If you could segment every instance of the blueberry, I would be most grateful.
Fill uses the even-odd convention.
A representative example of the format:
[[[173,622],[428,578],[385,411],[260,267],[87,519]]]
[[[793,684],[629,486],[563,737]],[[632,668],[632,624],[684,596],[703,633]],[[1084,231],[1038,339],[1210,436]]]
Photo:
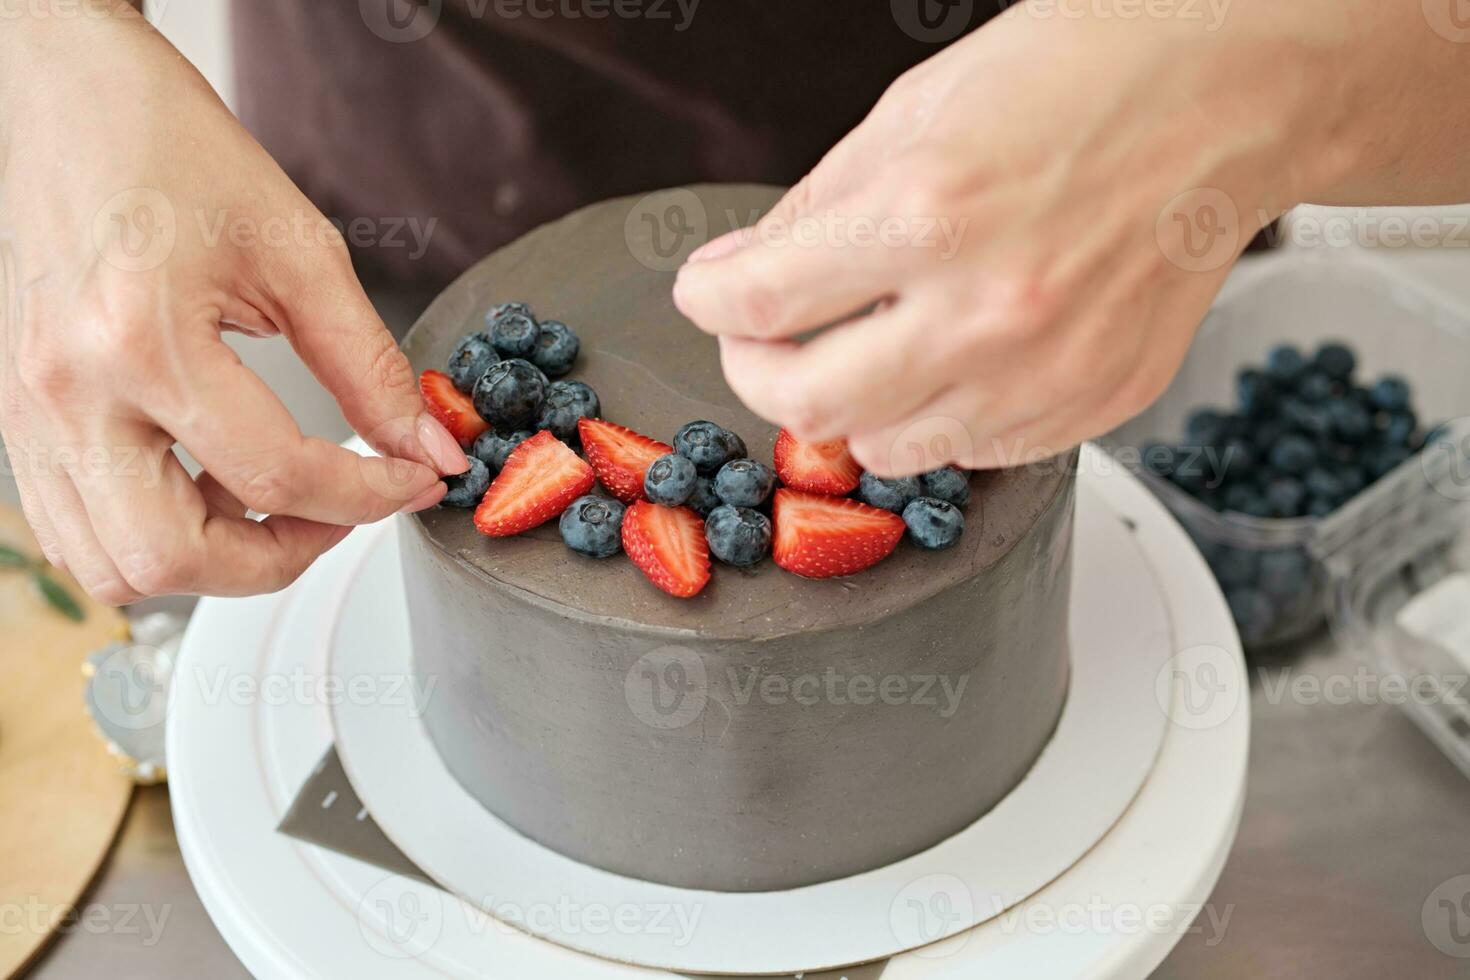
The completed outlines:
[[[1362,466],[1353,464],[1345,464],[1338,468],[1337,475],[1343,486],[1344,499],[1350,499],[1362,491],[1368,484],[1368,474]]]
[[[1186,443],[1195,446],[1218,446],[1226,436],[1227,422],[1224,414],[1214,409],[1204,408],[1192,412],[1186,420]]]
[[[901,514],[907,505],[923,493],[918,477],[908,477],[892,479],[879,478],[865,471],[861,475],[859,485],[854,495],[857,499],[871,506]]]
[[[1288,475],[1297,476],[1305,474],[1317,460],[1317,450],[1311,440],[1296,434],[1288,434],[1281,437],[1271,448],[1269,455],[1270,464],[1276,469]]]
[[[465,336],[456,346],[449,359],[446,372],[458,389],[467,394],[471,392],[476,381],[498,361],[499,357],[486,333],[480,332]]]
[[[1262,417],[1276,407],[1278,392],[1275,383],[1263,372],[1253,369],[1245,369],[1238,374],[1236,387],[1238,404],[1242,412],[1251,417]]]
[[[1263,495],[1253,486],[1243,483],[1234,483],[1226,488],[1222,496],[1222,503],[1226,510],[1253,517],[1270,517],[1270,509]]]
[[[504,466],[511,452],[534,433],[527,431],[518,431],[508,437],[501,436],[492,429],[480,435],[473,444],[470,454],[485,463],[493,472],[498,473]]]
[[[922,495],[945,501],[961,508],[967,506],[970,499],[969,473],[946,466],[920,475],[919,480]]]
[[[772,468],[760,462],[746,458],[729,461],[719,470],[714,480],[714,490],[723,503],[738,507],[755,508],[763,505],[774,489],[776,476]]]
[[[1383,411],[1393,412],[1407,409],[1410,401],[1410,387],[1404,379],[1396,376],[1385,376],[1375,383],[1369,391],[1369,397],[1373,407]]]
[[[1249,478],[1256,470],[1259,462],[1258,453],[1252,445],[1239,437],[1232,437],[1226,440],[1220,451],[1218,462],[1221,475],[1231,479]]]
[[[647,469],[644,480],[644,492],[649,501],[666,506],[680,506],[687,502],[694,491],[698,475],[694,465],[690,460],[676,454],[668,454],[658,458]]]
[[[1313,497],[1327,500],[1336,505],[1346,500],[1347,494],[1344,483],[1336,472],[1319,466],[1309,471],[1303,482],[1309,494]]]
[[[721,561],[734,566],[749,566],[758,563],[769,553],[772,537],[772,524],[768,517],[754,509],[726,504],[717,507],[710,512],[705,523],[706,539],[712,554]]]
[[[1291,431],[1290,425],[1281,418],[1275,417],[1264,419],[1257,424],[1253,432],[1249,434],[1249,439],[1261,455],[1269,455],[1270,450],[1280,439]]]
[[[685,504],[702,517],[706,517],[716,508],[720,506],[722,502],[715,491],[714,478],[702,476],[697,479],[694,490]]]
[[[1292,384],[1305,369],[1307,365],[1306,359],[1298,348],[1289,344],[1283,344],[1272,348],[1268,353],[1265,368],[1266,375],[1279,384]]]
[[[535,320],[529,316],[516,313],[511,313],[495,319],[490,332],[492,342],[497,352],[504,358],[528,358],[536,349],[540,329]]]
[[[1310,561],[1303,550],[1291,548],[1266,552],[1261,555],[1259,567],[1259,583],[1262,589],[1279,601],[1285,603],[1304,593],[1310,583]]]
[[[520,429],[535,423],[546,393],[547,382],[544,375],[533,365],[521,359],[512,359],[498,362],[476,382],[472,395],[475,408],[482,417],[493,426],[504,429]]]
[[[491,482],[491,474],[484,462],[473,456],[468,456],[469,468],[465,473],[444,477],[443,481],[448,489],[441,501],[441,505],[450,507],[469,508],[477,506],[483,497]]]
[[[1346,443],[1358,443],[1368,438],[1373,428],[1373,420],[1369,411],[1356,401],[1348,398],[1337,398],[1327,404],[1332,436]]]
[[[1278,477],[1270,481],[1265,487],[1265,499],[1274,517],[1291,518],[1300,516],[1307,496],[1305,487],[1301,481],[1292,477]]]
[[[537,428],[551,431],[558,439],[572,445],[579,444],[578,420],[582,418],[596,418],[600,416],[600,401],[592,388],[579,381],[558,380],[548,385],[536,424]]]
[[[1408,447],[1384,443],[1368,447],[1364,452],[1361,461],[1371,479],[1376,480],[1384,476],[1408,459],[1412,455]]]
[[[621,550],[621,528],[625,511],[624,505],[616,500],[588,494],[575,500],[560,517],[559,526],[563,540],[571,550],[595,558],[605,558]]]
[[[1350,378],[1356,367],[1356,357],[1350,348],[1339,342],[1328,342],[1319,347],[1314,359],[1315,367],[1333,380],[1345,382]]]
[[[1284,400],[1282,404],[1282,415],[1291,425],[1313,436],[1320,437],[1328,437],[1332,431],[1333,419],[1330,411],[1326,405],[1310,403],[1294,396]]]
[[[1405,409],[1385,412],[1380,435],[1381,442],[1407,447],[1412,445],[1414,433],[1417,428],[1417,417],[1412,410]]]
[[[1334,381],[1325,373],[1315,369],[1308,371],[1302,375],[1297,384],[1296,391],[1299,398],[1306,402],[1316,404],[1325,402],[1333,396],[1335,388]]]
[[[524,316],[534,321],[535,317],[530,306],[525,302],[513,301],[492,306],[486,313],[485,321],[487,328],[492,328],[497,321],[507,316],[514,315]]]
[[[1263,641],[1275,624],[1276,614],[1275,607],[1268,596],[1258,589],[1242,587],[1226,591],[1226,600],[1243,641],[1248,644]]]
[[[1158,443],[1150,443],[1141,448],[1140,457],[1143,468],[1154,475],[1167,479],[1172,473],[1177,465],[1177,455],[1173,447]]]
[[[549,378],[563,377],[571,371],[580,351],[580,341],[576,334],[562,322],[549,320],[541,322],[534,349],[529,356],[530,361],[543,371]]]
[[[929,550],[939,550],[951,547],[958,541],[964,530],[964,516],[960,509],[949,501],[929,496],[921,496],[909,503],[904,509],[902,516],[912,538],[919,547]]]
[[[714,476],[724,464],[732,460],[747,456],[746,446],[739,436],[711,422],[702,420],[688,423],[677,431],[673,444],[677,454],[693,462],[698,473],[705,476]]]
[[[1256,553],[1248,549],[1226,546],[1215,555],[1211,567],[1222,588],[1227,589],[1255,583],[1259,571]]]
[[[1304,511],[1305,516],[1318,519],[1327,517],[1337,509],[1338,505],[1336,501],[1321,496],[1314,496],[1309,499]]]

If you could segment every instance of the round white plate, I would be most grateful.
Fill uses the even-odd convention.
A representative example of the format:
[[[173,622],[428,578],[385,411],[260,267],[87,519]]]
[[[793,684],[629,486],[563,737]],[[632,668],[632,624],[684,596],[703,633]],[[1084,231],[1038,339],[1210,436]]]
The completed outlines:
[[[250,969],[259,976],[470,977],[608,977],[665,975],[596,958],[532,937],[433,887],[279,835],[273,829],[331,738],[327,715],[334,698],[326,662],[335,616],[383,529],[358,532],[290,590],[277,596],[201,603],[185,644],[168,727],[176,830],[196,885],[225,937]],[[1147,563],[1140,575],[1164,601],[1172,627],[1168,661],[1149,678],[1147,711],[1169,703],[1172,717],[1152,774],[1117,825],[1058,879],[987,923],[889,961],[883,980],[939,974],[1141,977],[1158,964],[1189,923],[1218,875],[1238,820],[1246,762],[1248,719],[1243,662],[1227,611],[1203,563],[1179,528],[1138,484],[1091,449],[1083,456],[1085,495],[1127,521]],[[917,877],[883,900],[892,913],[881,927],[889,937],[935,938],[956,931],[956,910],[996,900],[950,870]],[[632,931],[668,949],[669,913],[635,908],[609,924],[585,917],[578,933]],[[1083,577],[1080,560],[1076,591],[1123,620],[1117,561],[1108,561],[1102,577]],[[852,922],[828,919],[811,925],[834,936],[842,950],[873,947]],[[541,924],[555,930],[576,910],[595,909],[596,895],[578,895],[545,912]],[[1048,825],[1021,828],[1011,842],[1015,851],[1048,855]],[[441,800],[413,800],[440,835],[450,830]],[[769,937],[751,927],[744,936],[748,946],[766,945]]]

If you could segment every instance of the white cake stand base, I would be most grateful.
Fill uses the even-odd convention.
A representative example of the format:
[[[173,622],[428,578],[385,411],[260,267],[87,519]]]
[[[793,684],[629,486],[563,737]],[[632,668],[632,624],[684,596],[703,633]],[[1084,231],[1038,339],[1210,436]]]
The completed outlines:
[[[599,977],[668,975],[613,959],[700,972],[788,972],[893,956],[883,980],[938,975],[1144,977],[1189,928],[1217,877],[1238,822],[1246,768],[1248,713],[1244,668],[1230,618],[1201,558],[1149,493],[1090,447],[1083,455],[1074,618],[1074,689],[1058,735],[1026,782],[993,813],[942,845],[888,868],[807,889],[750,895],[695,892],[642,883],[578,865],[517,836],[476,806],[441,768],[413,716],[392,534],[383,526],[357,532],[294,587],[276,596],[201,603],[185,643],[171,705],[168,744],[176,830],[195,884],[226,940],[257,977]],[[330,740],[334,712],[343,762],[374,819],[406,854],[459,897],[273,832]]]

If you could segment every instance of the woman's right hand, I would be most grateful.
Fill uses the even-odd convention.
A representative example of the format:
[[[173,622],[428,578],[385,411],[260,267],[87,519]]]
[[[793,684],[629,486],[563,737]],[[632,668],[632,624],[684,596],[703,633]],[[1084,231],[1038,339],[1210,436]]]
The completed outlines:
[[[462,472],[468,464],[458,444],[424,409],[412,371],[357,282],[342,238],[240,125],[192,67],[121,0],[33,0],[0,37],[0,405],[0,428],[28,518],[49,561],[71,572],[95,598],[117,605],[159,593],[254,594],[282,589],[355,525],[430,506],[445,492],[439,475]],[[224,329],[262,337],[281,333],[340,405],[351,426],[384,456],[367,458],[301,433],[282,404],[221,340]],[[172,450],[177,442],[205,467],[191,479]],[[257,523],[246,510],[272,515]]]

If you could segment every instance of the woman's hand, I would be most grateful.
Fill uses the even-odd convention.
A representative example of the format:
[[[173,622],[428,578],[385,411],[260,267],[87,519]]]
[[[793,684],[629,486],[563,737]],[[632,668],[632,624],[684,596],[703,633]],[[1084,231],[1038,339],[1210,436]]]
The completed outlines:
[[[1332,52],[1283,33],[1262,4],[1239,0],[1252,9],[1215,36],[1198,23],[1042,17],[1022,5],[900,78],[861,125],[753,229],[709,243],[680,271],[675,302],[701,329],[720,337],[724,369],[734,391],[756,412],[808,439],[848,438],[858,461],[879,475],[909,475],[952,461],[975,468],[1011,465],[1053,455],[1110,429],[1146,407],[1168,385],[1232,262],[1253,235],[1343,161],[1310,162],[1302,147],[1328,147],[1329,111],[1318,101],[1320,80],[1333,78]]]
[[[444,492],[439,475],[463,471],[467,461],[451,437],[425,413],[411,370],[358,285],[341,238],[238,124],[198,74],[140,18],[116,2],[92,0],[66,17],[23,16],[8,22],[0,46],[0,120],[4,167],[0,183],[0,284],[0,426],[30,524],[50,562],[69,569],[92,596],[116,604],[167,593],[250,594],[283,588],[354,525],[434,504]],[[220,338],[224,329],[262,337],[281,333],[338,401],[349,421],[386,458],[365,458],[300,432],[286,409]],[[172,450],[177,441],[206,469],[192,480]],[[247,509],[272,515],[260,523],[246,518]]]

